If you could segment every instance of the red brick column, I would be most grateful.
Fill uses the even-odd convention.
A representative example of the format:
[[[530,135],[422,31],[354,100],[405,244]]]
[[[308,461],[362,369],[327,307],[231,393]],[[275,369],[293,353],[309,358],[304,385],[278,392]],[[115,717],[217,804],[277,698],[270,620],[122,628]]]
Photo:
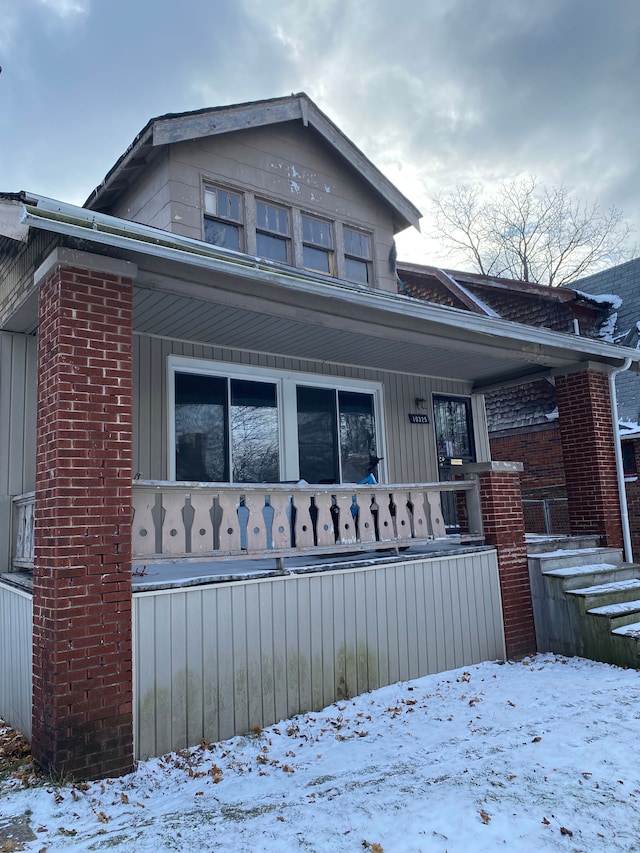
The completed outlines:
[[[465,475],[478,476],[485,543],[495,546],[497,550],[507,658],[518,658],[536,651],[535,630],[525,538],[525,527],[520,482],[520,477],[523,467],[521,463],[509,462],[486,462],[464,466]]]
[[[572,535],[599,534],[603,539],[603,544],[614,547],[623,547],[623,541],[616,468],[612,417],[608,375],[593,367],[555,377],[569,511],[570,526]]]
[[[58,248],[35,274],[40,287],[38,361],[37,459],[36,474],[33,669],[33,756],[45,769],[79,778],[94,778],[128,772],[133,764],[131,606],[132,364],[132,280],[136,267],[126,262]]]

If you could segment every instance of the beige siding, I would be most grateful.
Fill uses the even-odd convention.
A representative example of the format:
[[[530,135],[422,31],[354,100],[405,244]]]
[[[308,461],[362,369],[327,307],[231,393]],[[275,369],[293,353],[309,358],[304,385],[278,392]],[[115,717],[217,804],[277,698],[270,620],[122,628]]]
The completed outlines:
[[[32,337],[4,332],[0,332],[0,571],[8,571],[10,556],[10,529],[11,497],[33,490],[35,486],[35,434],[37,341]]]
[[[385,464],[388,482],[427,482],[438,480],[433,424],[410,424],[408,414],[415,411],[415,398],[423,398],[430,401],[432,393],[465,395],[470,391],[468,383],[325,364],[308,360],[294,359],[139,335],[134,337],[134,378],[135,396],[134,425],[135,446],[134,469],[145,479],[168,479],[168,446],[167,357],[172,354],[238,364],[245,364],[317,375],[360,379],[382,383],[384,391],[384,416],[386,433]],[[480,444],[487,441],[480,435]]]
[[[505,658],[496,554],[490,550],[478,553],[374,567],[134,594],[134,663],[135,737],[137,757],[144,758],[199,743],[202,738],[215,742],[308,710],[317,710],[335,701],[392,683],[487,660]]]
[[[217,182],[246,194],[245,223],[253,222],[255,197],[262,198],[304,212],[363,229],[373,236],[374,285],[395,293],[397,288],[395,276],[389,269],[389,255],[393,242],[393,221],[390,209],[314,132],[297,121],[172,144],[117,205],[108,212],[196,239],[203,239],[202,198],[203,180]],[[248,229],[244,251],[255,254],[252,230]],[[336,247],[342,243],[339,227],[335,235]],[[340,265],[337,270],[338,277],[345,277]]]
[[[0,717],[27,737],[31,738],[32,676],[32,596],[0,582],[0,648],[3,652],[0,656]]]

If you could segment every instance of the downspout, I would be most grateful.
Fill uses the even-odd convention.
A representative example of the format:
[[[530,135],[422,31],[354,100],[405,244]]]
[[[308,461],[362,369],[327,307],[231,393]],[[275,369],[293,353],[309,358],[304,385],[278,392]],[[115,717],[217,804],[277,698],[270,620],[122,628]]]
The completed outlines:
[[[618,374],[629,369],[632,359],[627,357],[622,366],[613,370],[609,375],[610,394],[614,431],[614,441],[618,487],[625,557],[626,562],[633,563],[633,558],[626,493],[619,426],[615,380]]]

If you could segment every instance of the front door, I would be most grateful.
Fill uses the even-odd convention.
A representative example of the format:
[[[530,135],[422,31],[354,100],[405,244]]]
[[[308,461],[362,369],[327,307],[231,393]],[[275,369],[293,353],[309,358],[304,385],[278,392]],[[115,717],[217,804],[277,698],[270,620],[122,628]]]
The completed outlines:
[[[451,481],[455,474],[456,466],[475,461],[475,451],[472,422],[471,403],[469,398],[461,397],[433,396],[434,422],[439,475],[440,481]],[[456,495],[450,492],[442,492],[441,499],[444,521],[448,533],[460,532]]]

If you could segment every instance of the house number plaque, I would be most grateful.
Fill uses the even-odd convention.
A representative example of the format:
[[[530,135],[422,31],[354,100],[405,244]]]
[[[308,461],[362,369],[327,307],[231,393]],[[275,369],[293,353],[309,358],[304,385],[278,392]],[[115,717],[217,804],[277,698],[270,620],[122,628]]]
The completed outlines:
[[[428,424],[430,423],[428,415],[424,414],[416,413],[409,413],[408,416],[411,423],[422,424]]]

